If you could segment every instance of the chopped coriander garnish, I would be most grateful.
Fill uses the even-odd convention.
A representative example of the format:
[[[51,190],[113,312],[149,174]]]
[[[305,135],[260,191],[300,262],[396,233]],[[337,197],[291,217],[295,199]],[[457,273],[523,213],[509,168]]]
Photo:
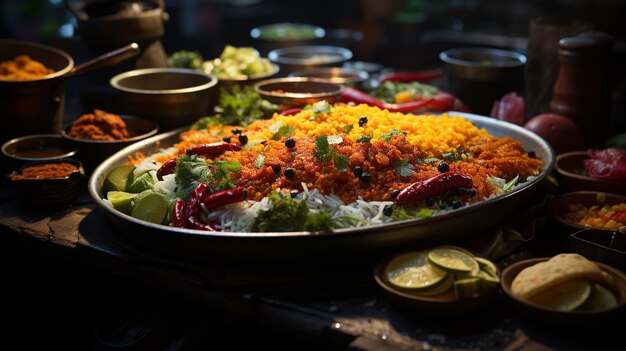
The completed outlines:
[[[402,159],[400,160],[395,162],[391,164],[398,174],[403,177],[407,177],[412,176],[415,172],[415,167],[409,163],[406,159]]]
[[[356,141],[358,143],[368,143],[373,138],[373,134],[369,134],[367,135],[363,135],[358,137]]]
[[[277,141],[283,138],[287,138],[290,137],[295,129],[295,127],[288,125],[281,125],[278,129],[272,136],[272,140],[276,140]]]
[[[258,169],[262,167],[265,161],[265,156],[261,154],[259,154],[255,160],[254,162],[254,166]]]
[[[324,133],[316,138],[316,147],[314,151],[314,155],[319,163],[326,162],[332,160],[336,168],[341,171],[346,171],[349,167],[349,158],[337,152],[330,144],[328,138]]]
[[[398,130],[396,129],[392,129],[390,132],[381,134],[379,139],[383,139],[388,142],[390,141],[392,136],[395,135],[402,134],[406,135],[409,134],[405,131]]]
[[[353,124],[348,124],[343,127],[343,131],[346,135],[347,134],[354,128]]]

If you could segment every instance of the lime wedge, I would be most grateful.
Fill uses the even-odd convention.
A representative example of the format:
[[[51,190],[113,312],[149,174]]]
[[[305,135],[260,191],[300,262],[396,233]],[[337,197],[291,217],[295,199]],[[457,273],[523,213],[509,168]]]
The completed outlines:
[[[477,262],[481,271],[483,271],[493,277],[497,278],[497,269],[495,265],[495,264],[488,260],[480,257],[474,257],[474,258]]]
[[[617,299],[614,293],[601,284],[595,283],[591,283],[592,288],[591,295],[581,306],[576,309],[576,311],[602,311],[614,308],[618,305]]]
[[[485,289],[482,290],[487,291],[494,288],[495,288],[499,285],[500,281],[498,277],[497,276],[493,276],[486,272],[482,270],[480,270],[476,277],[480,280],[480,282],[481,286]]]
[[[459,250],[448,248],[436,248],[429,251],[427,255],[428,261],[433,265],[442,270],[452,273],[473,276],[477,275],[480,269],[478,263],[473,257]]]
[[[471,277],[473,278],[468,278],[456,280],[453,287],[454,292],[457,299],[460,299],[479,296],[484,293],[485,289],[481,278],[475,277]]]
[[[149,170],[138,175],[133,179],[131,184],[127,187],[126,191],[133,193],[140,193],[146,190],[154,189],[155,180],[153,176]]]
[[[135,167],[131,165],[122,165],[114,168],[108,173],[104,180],[101,191],[102,191],[102,194],[106,194],[110,191],[124,191],[130,182],[132,178],[132,172],[134,171]]]
[[[107,198],[112,204],[115,209],[126,214],[130,214],[132,210],[133,205],[133,201],[137,195],[137,194],[120,191],[109,191],[107,194]]]
[[[421,290],[411,290],[410,292],[415,295],[426,296],[432,296],[439,295],[445,293],[451,289],[453,285],[455,278],[453,274],[447,274],[443,281],[441,283],[437,284],[433,287]]]
[[[158,224],[162,223],[166,216],[167,208],[167,202],[165,198],[162,194],[147,189],[146,191],[142,192],[135,197],[135,203],[132,209],[131,214],[132,217],[149,222]]]
[[[398,256],[392,259],[385,267],[384,273],[389,283],[399,288],[415,290],[421,290],[430,289],[443,282],[448,274],[445,272],[429,264],[425,252],[410,252]]]
[[[573,311],[584,303],[591,296],[591,284],[587,281],[583,279],[573,279],[549,288],[530,298],[529,301],[546,308],[561,311]]]

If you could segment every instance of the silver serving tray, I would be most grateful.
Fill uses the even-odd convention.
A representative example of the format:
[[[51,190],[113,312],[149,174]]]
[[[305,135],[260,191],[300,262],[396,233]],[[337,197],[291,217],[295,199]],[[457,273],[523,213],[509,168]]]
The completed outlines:
[[[127,147],[114,154],[97,167],[90,177],[88,184],[89,193],[121,237],[138,248],[165,257],[194,262],[209,262],[226,266],[259,264],[280,265],[329,263],[346,260],[374,258],[392,250],[413,246],[424,246],[456,241],[478,233],[503,222],[515,212],[536,200],[542,180],[552,171],[555,160],[554,152],[548,143],[535,134],[519,126],[487,117],[457,112],[449,113],[469,120],[479,127],[498,137],[509,136],[522,143],[526,151],[533,151],[543,164],[543,171],[535,178],[517,187],[511,192],[472,205],[424,219],[416,219],[357,228],[339,229],[328,233],[291,232],[245,233],[211,232],[158,225],[139,220],[109,207],[101,198],[100,191],[104,178],[113,167],[125,163],[130,155],[140,152],[150,155],[162,148],[169,147],[179,141],[179,134],[188,128],[183,128],[149,138]]]

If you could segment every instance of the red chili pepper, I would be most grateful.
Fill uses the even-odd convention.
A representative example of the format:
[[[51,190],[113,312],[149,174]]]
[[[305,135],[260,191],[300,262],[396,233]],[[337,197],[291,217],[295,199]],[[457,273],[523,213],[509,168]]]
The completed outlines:
[[[347,86],[341,94],[341,100],[344,102],[351,102],[367,104],[368,105],[378,107],[382,109],[386,108],[385,103],[359,90]]]
[[[302,111],[302,108],[291,108],[280,112],[281,115],[294,115]]]
[[[186,149],[186,155],[197,155],[204,156],[208,158],[214,158],[219,156],[228,151],[241,151],[241,146],[237,144],[230,143],[224,142],[216,142],[214,143],[206,144],[190,147]]]
[[[200,182],[194,190],[188,203],[185,212],[185,217],[187,224],[189,228],[212,231],[215,229],[209,225],[202,222],[199,217],[199,209],[201,201],[207,194],[208,190],[209,192],[208,184],[204,182]]]
[[[443,91],[439,91],[433,95],[432,100],[426,107],[427,108],[434,111],[448,111],[453,110],[455,105],[456,99],[453,95]]]
[[[226,190],[214,193],[209,194],[202,198],[201,203],[204,204],[205,208],[209,210],[228,204],[233,203],[244,201],[247,197],[248,193],[246,189],[239,186],[238,188]]]
[[[427,81],[432,80],[441,76],[443,72],[441,68],[429,71],[409,72],[393,72],[381,75],[378,80],[381,83],[388,81],[408,82],[415,81]]]
[[[185,219],[185,201],[181,199],[177,199],[172,207],[172,211],[171,216],[174,227],[185,228],[187,227]]]
[[[169,160],[163,164],[161,166],[157,171],[156,173],[158,180],[162,180],[163,176],[173,173],[176,167],[177,160],[178,159],[174,158]]]
[[[441,173],[424,181],[416,182],[408,186],[402,190],[398,194],[395,199],[395,203],[401,206],[410,204],[443,194],[446,192],[460,187],[465,188],[472,188],[472,178],[465,174],[454,172],[447,172],[445,173]]]

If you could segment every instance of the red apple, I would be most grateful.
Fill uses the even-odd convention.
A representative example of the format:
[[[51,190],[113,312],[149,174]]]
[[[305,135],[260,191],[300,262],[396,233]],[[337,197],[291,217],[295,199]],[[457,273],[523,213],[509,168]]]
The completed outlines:
[[[577,125],[570,119],[562,115],[553,113],[546,113],[535,116],[525,123],[524,127],[540,136],[548,142],[554,149],[557,154],[572,151],[584,150],[584,143],[581,131]]]

